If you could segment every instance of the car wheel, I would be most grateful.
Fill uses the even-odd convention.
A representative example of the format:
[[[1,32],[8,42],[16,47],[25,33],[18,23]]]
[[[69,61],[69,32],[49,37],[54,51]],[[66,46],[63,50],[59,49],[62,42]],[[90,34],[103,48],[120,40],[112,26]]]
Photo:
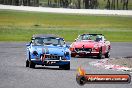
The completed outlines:
[[[26,60],[26,67],[29,67],[29,62],[30,61]]]
[[[80,85],[84,85],[86,82],[86,78],[85,77],[81,77],[79,81],[79,82]]]
[[[110,58],[110,52],[109,51],[105,54],[105,58]]]
[[[35,68],[35,64],[31,61],[29,63],[29,67],[31,68]]]
[[[70,70],[70,62],[69,64],[65,65],[64,69],[66,70]]]
[[[66,70],[70,70],[70,63],[66,65],[60,65],[59,68]]]
[[[64,65],[60,65],[59,67],[60,69],[64,69]]]
[[[103,57],[102,53],[102,49],[101,48],[97,57],[98,59],[102,59],[102,55]]]
[[[77,55],[75,54],[71,54],[71,57],[75,57]]]
[[[79,54],[79,57],[83,57],[82,58],[86,56],[85,54]]]

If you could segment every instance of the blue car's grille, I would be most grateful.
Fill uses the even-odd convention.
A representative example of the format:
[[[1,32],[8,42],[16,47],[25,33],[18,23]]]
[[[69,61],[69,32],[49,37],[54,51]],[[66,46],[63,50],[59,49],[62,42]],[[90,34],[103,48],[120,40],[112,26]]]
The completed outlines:
[[[45,55],[45,59],[50,60],[59,60],[63,59],[63,56],[51,55]]]

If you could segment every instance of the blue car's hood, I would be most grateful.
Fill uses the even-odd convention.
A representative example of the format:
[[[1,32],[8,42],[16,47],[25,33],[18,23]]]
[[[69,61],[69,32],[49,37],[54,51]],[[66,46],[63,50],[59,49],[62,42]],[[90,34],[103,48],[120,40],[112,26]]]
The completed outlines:
[[[60,55],[64,55],[65,49],[64,50],[65,47],[56,46],[50,45],[46,46],[33,46],[31,47],[31,51],[36,51],[40,54],[46,53],[47,54]]]

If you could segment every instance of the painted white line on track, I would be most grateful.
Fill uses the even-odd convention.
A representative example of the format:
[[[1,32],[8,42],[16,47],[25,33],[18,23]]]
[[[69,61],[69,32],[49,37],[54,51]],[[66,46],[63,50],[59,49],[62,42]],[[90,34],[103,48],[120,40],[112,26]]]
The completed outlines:
[[[122,16],[132,16],[132,10],[106,10],[92,9],[75,9],[61,8],[56,8],[42,7],[36,7],[22,6],[18,6],[4,5],[0,5],[0,9],[7,10],[13,10],[28,11],[42,12],[57,13],[61,13],[65,14],[63,13],[68,14],[82,14],[87,15],[87,14],[102,15],[107,15]]]

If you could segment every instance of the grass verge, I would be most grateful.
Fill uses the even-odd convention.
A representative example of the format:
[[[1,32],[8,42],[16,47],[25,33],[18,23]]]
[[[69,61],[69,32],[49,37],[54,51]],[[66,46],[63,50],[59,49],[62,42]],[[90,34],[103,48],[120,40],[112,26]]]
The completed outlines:
[[[33,12],[12,11],[7,10],[0,10],[0,41],[29,41],[30,39],[33,34],[56,34],[61,36],[65,38],[66,41],[74,41],[74,40],[79,34],[86,33],[101,33],[105,35],[108,40],[115,42],[132,42],[132,24],[131,26],[132,21],[132,17],[126,17],[108,16],[101,16],[83,15],[74,15],[60,14]]]

